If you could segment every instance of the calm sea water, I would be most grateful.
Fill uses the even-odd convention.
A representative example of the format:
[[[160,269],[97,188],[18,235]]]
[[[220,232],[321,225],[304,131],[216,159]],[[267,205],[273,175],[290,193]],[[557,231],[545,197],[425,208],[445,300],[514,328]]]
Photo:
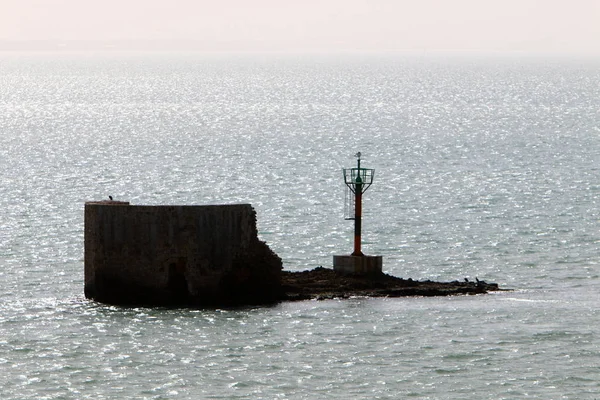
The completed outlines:
[[[600,398],[600,310],[600,60],[513,57],[392,55],[319,56],[51,55],[3,54],[0,63],[0,399],[194,399],[198,398],[363,399],[589,399]],[[468,297],[311,301],[235,310],[123,309],[90,302],[83,297],[83,202],[110,196],[137,204],[179,204],[252,203],[257,211],[259,235],[281,256],[288,271],[331,265],[332,254],[348,254],[352,247],[352,223],[343,219],[344,190],[341,169],[355,166],[354,153],[362,151],[364,167],[376,169],[374,185],[364,194],[363,251],[384,256],[384,272],[405,278],[447,280],[479,277],[515,291]]]

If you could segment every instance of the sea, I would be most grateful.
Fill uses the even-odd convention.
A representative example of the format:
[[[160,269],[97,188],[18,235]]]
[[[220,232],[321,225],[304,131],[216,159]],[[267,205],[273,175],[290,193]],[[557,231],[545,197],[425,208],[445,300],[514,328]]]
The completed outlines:
[[[464,53],[216,54],[157,53],[0,53],[0,399],[600,399],[600,59],[544,55]],[[250,203],[256,211],[259,237],[282,258],[284,270],[297,271],[332,266],[332,255],[352,253],[354,223],[344,218],[345,188],[342,169],[357,167],[356,152],[361,152],[361,167],[375,169],[374,181],[363,197],[362,249],[365,254],[383,256],[383,272],[399,277],[433,281],[482,280],[508,290],[477,296],[333,299],[231,309],[126,308],[101,304],[84,298],[84,203],[109,198],[139,205],[190,205]]]

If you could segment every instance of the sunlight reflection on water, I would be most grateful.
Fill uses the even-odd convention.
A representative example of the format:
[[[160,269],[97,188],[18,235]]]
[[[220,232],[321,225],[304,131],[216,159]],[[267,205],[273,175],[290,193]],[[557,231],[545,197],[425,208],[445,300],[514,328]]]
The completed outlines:
[[[123,56],[55,59],[43,55],[18,58],[1,57],[0,149],[3,194],[0,198],[0,334],[0,363],[3,367],[0,398],[279,398],[391,398],[411,396],[421,398],[517,398],[583,398],[597,391],[598,346],[593,339],[593,327],[598,325],[599,186],[597,182],[600,147],[597,131],[600,71],[598,64],[551,64],[511,59],[442,62],[393,56],[368,61],[359,57],[313,60],[290,57],[275,61],[238,58]],[[383,255],[385,273],[417,279],[448,280],[479,277],[518,290],[476,297],[338,300],[281,304],[273,307],[232,310],[127,309],[91,303],[83,299],[83,203],[109,196],[139,204],[204,204],[250,202],[257,210],[259,235],[283,258],[285,269],[298,270],[331,265],[332,255],[351,252],[353,223],[343,220],[342,168],[354,166],[356,150],[361,150],[365,167],[377,169],[374,184],[365,195],[363,234],[366,253]]]

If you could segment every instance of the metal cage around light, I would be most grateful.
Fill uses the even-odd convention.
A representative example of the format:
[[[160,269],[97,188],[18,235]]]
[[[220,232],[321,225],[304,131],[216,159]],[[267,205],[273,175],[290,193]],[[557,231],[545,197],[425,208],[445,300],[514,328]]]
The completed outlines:
[[[360,193],[364,193],[370,186],[372,184],[375,172],[375,169],[359,168],[350,168],[348,169],[343,169],[344,181],[353,193],[356,193],[356,189],[357,185],[360,185]]]

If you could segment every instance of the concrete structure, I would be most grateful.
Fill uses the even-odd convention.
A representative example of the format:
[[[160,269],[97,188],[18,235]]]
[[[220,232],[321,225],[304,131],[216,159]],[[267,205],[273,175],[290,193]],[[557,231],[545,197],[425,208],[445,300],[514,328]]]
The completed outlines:
[[[382,256],[368,256],[364,255],[360,256],[348,255],[333,255],[333,263],[334,271],[341,274],[362,275],[375,275],[382,274]]]
[[[255,210],[249,204],[198,206],[133,206],[123,202],[104,201],[85,203],[85,297],[106,303],[128,305],[171,305],[220,306],[277,302],[281,297],[281,278],[282,262],[257,235]]]

